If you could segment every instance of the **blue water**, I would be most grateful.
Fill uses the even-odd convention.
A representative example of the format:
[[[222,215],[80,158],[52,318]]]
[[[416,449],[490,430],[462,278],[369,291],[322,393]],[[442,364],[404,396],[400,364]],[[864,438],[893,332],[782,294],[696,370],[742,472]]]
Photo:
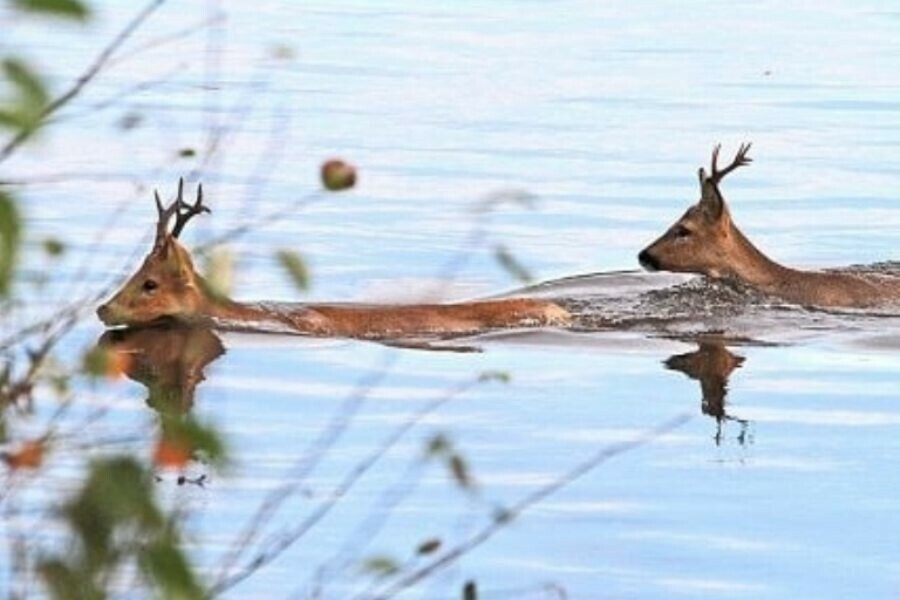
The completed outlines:
[[[735,220],[760,247],[787,264],[815,267],[896,259],[900,220],[900,17],[884,2],[758,3],[430,2],[291,2],[165,4],[45,136],[0,167],[0,179],[18,180],[30,235],[24,275],[49,271],[50,282],[0,328],[2,335],[66,302],[89,296],[137,265],[153,234],[152,188],[171,196],[179,175],[202,181],[213,212],[188,226],[186,242],[203,245],[237,225],[294,205],[296,209],[228,244],[235,259],[234,295],[244,299],[411,300],[443,291],[448,299],[494,294],[520,285],[492,257],[497,244],[507,247],[540,281],[580,273],[637,268],[635,255],[697,199],[696,173],[717,141],[729,151],[752,139],[755,163],[723,184]],[[393,484],[410,486],[382,530],[324,589],[324,597],[349,597],[368,588],[358,560],[381,553],[406,562],[419,542],[437,535],[449,547],[489,521],[492,509],[512,503],[609,444],[619,443],[680,414],[689,422],[652,443],[616,457],[538,505],[446,571],[418,586],[408,597],[457,598],[463,582],[475,578],[485,597],[592,598],[746,597],[751,598],[894,597],[899,583],[900,337],[895,319],[833,321],[798,332],[783,318],[756,337],[788,345],[730,345],[745,362],[728,376],[726,421],[703,414],[701,385],[662,363],[698,346],[642,333],[551,334],[475,341],[485,351],[471,354],[390,349],[367,343],[226,334],[227,353],[209,367],[195,399],[197,416],[216,423],[230,442],[236,464],[203,487],[175,485],[175,474],[164,473],[159,495],[183,510],[196,563],[215,572],[230,541],[267,494],[282,484],[361,379],[388,369],[338,442],[265,532],[296,525],[373,448],[423,403],[488,370],[509,372],[511,382],[480,384],[442,406],[408,433],[301,542],[230,592],[230,597],[308,597],[318,570],[347,543],[358,546],[359,523]],[[106,0],[88,27],[31,24],[0,11],[0,53],[21,52],[52,73],[54,88],[61,91],[137,8],[131,2]],[[142,386],[123,381],[82,388],[69,428],[99,405],[108,411],[82,432],[91,440],[135,434],[120,445],[150,455],[156,422]],[[440,464],[419,464],[425,442],[439,431],[450,437],[469,463],[479,493],[459,491]],[[328,156],[345,157],[361,170],[358,188],[339,195],[317,194],[317,165]],[[308,294],[297,293],[273,257],[279,248],[298,249],[310,264],[313,286]],[[493,194],[517,190],[537,195],[536,207],[505,203],[484,223],[471,210]],[[102,326],[88,313],[61,347],[73,357],[94,342]],[[71,489],[72,456],[30,484],[46,493]],[[71,250],[52,265],[36,249],[46,235],[65,239]],[[441,280],[462,251],[471,253],[451,283]],[[206,163],[208,143],[221,127],[224,135]],[[474,249],[466,241],[478,226],[487,234]],[[40,405],[30,427],[54,408]],[[179,158],[181,148],[197,149],[195,158]]]

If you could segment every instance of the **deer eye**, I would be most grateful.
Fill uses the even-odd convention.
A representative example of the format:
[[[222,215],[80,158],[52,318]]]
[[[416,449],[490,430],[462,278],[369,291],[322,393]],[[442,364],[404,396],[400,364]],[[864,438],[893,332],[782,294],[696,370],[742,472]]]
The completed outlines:
[[[147,292],[147,293],[152,292],[158,288],[158,284],[155,280],[149,279],[143,283],[141,287],[142,291]]]
[[[681,225],[677,225],[674,229],[673,233],[676,238],[684,238],[690,236],[693,232],[689,229]]]

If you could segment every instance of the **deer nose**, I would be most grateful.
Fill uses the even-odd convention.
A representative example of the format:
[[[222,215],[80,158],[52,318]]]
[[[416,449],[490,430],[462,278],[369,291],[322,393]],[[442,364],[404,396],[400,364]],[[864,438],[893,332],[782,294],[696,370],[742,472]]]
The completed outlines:
[[[109,317],[110,308],[106,304],[102,304],[97,308],[96,313],[98,317],[101,321],[105,323]]]
[[[641,265],[646,269],[650,271],[656,271],[660,269],[660,265],[657,259],[654,257],[645,249],[639,253],[638,258]]]

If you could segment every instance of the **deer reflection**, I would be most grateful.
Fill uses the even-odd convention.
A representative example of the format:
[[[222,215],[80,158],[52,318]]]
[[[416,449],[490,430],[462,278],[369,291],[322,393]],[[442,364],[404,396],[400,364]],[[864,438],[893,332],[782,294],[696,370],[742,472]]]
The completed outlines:
[[[731,353],[721,340],[704,340],[698,342],[698,350],[689,353],[674,355],[667,359],[664,363],[667,368],[679,371],[700,382],[702,396],[701,403],[702,413],[713,417],[717,424],[715,443],[720,446],[723,436],[723,424],[727,421],[734,421],[740,425],[740,432],[736,440],[742,445],[746,443],[749,421],[727,414],[726,399],[729,378],[732,372],[744,363],[745,358]]]
[[[226,351],[217,335],[207,328],[170,325],[172,326],[133,329],[109,330],[100,337],[98,346],[118,355],[125,374],[131,379],[144,385],[148,390],[147,404],[163,417],[175,417],[185,414],[193,407],[196,386],[205,379],[204,369]]]

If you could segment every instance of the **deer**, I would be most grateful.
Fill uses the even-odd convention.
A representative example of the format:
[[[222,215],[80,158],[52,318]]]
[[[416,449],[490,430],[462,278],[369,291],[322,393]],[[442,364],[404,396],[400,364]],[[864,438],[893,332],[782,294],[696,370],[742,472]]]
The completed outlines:
[[[718,160],[721,144],[713,148],[710,174],[701,167],[698,172],[701,191],[700,200],[692,206],[660,237],[639,253],[638,261],[646,270],[697,273],[715,279],[724,279],[742,282],[763,293],[789,303],[820,308],[870,308],[900,302],[900,277],[832,271],[809,271],[787,267],[771,259],[754,245],[735,224],[720,189],[720,183],[731,172],[752,162],[748,154],[752,144],[741,144],[732,162],[724,168],[719,169]]]
[[[217,324],[236,329],[246,328],[252,331],[257,323],[273,323],[291,332],[318,337],[336,337],[384,340],[408,336],[437,335],[442,337],[475,334],[491,329],[539,326],[560,326],[568,324],[572,317],[562,306],[550,301],[520,297],[479,300],[453,303],[389,304],[238,302],[215,292],[194,267],[190,253],[179,241],[179,236],[190,219],[211,211],[203,202],[202,184],[198,185],[196,200],[192,203],[183,200],[184,181],[182,177],[175,201],[164,207],[158,192],[154,191],[158,218],[153,246],[138,269],[111,298],[96,309],[97,316],[107,326],[144,326],[168,320],[191,324]]]

